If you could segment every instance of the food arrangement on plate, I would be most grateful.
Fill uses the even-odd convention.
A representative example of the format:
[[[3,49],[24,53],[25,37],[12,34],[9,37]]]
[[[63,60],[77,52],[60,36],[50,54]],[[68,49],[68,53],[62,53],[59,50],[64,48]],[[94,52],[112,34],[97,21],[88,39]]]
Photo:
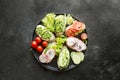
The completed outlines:
[[[32,50],[36,53],[33,54],[38,54],[38,56],[39,62],[45,65],[49,65],[54,59],[56,56],[55,63],[57,65],[58,70],[64,70],[68,68],[71,64],[77,65],[81,63],[84,59],[85,52],[87,48],[88,40],[87,34],[86,31],[86,27],[84,23],[78,20],[69,14],[62,14],[48,13],[41,21],[37,26],[35,29],[33,40],[31,43]]]

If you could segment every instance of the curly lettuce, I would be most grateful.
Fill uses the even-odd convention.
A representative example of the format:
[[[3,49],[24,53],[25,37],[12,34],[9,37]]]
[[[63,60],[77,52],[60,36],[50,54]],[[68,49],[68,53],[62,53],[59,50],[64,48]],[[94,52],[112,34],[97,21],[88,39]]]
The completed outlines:
[[[74,19],[70,14],[68,14],[66,19],[66,23],[69,25],[71,25],[73,23]]]
[[[63,45],[65,42],[67,38],[63,36],[61,37],[56,38],[56,45],[55,45],[51,47],[55,50],[57,57],[61,51],[61,49],[63,46]]]
[[[42,20],[43,24],[49,31],[54,32],[54,20],[56,15],[53,13],[48,13]]]

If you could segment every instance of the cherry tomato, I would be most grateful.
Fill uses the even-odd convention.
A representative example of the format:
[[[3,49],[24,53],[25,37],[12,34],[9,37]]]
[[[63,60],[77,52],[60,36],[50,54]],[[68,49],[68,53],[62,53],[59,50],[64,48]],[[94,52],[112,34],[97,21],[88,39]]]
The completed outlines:
[[[43,41],[42,44],[45,48],[48,44],[48,42],[47,41]]]
[[[42,41],[40,37],[36,37],[35,40],[38,44],[42,42],[40,41]]]
[[[87,34],[86,33],[82,33],[81,35],[81,39],[83,39],[83,40],[87,39]]]
[[[33,48],[37,48],[37,46],[38,46],[36,41],[32,41],[31,44],[32,49]]]
[[[42,46],[38,46],[37,48],[37,52],[42,52],[43,50]]]

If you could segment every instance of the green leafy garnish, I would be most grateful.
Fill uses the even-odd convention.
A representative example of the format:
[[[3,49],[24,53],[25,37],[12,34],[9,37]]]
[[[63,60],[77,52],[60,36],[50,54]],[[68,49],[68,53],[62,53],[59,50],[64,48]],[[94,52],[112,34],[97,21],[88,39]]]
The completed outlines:
[[[87,39],[83,40],[82,40],[87,46],[88,40]]]
[[[54,32],[54,20],[56,15],[54,13],[50,13],[46,15],[42,20],[42,21],[44,25],[49,31]]]
[[[63,46],[63,45],[65,42],[67,38],[65,37],[59,37],[57,38],[56,39],[56,45],[55,45],[51,47],[55,50],[57,57],[61,51],[61,49]]]
[[[66,19],[68,20],[66,20],[68,25],[71,25],[72,24],[74,20],[72,16],[69,14],[68,14]]]

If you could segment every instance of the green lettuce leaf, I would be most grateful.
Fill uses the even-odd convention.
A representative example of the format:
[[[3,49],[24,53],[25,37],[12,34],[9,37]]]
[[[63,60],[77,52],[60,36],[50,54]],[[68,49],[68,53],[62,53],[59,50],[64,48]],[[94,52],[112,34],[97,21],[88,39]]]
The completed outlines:
[[[56,15],[53,13],[48,13],[42,20],[42,21],[44,25],[49,31],[54,32],[54,20]]]
[[[65,42],[67,38],[62,36],[63,37],[60,37],[56,38],[56,45],[55,45],[51,47],[55,50],[57,57],[61,51],[61,49],[63,46],[63,45]]]
[[[70,25],[72,24],[74,20],[72,16],[69,14],[68,13],[66,20],[67,24]]]

